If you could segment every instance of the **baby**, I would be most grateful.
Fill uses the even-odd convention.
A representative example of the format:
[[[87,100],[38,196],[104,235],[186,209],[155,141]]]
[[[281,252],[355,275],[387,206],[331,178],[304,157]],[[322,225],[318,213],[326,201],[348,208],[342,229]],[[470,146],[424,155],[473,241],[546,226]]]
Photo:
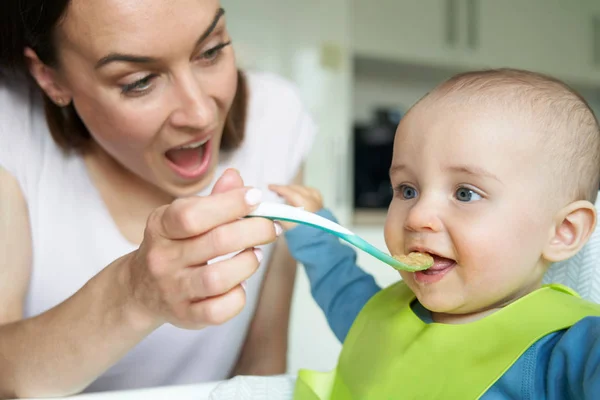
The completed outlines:
[[[542,277],[551,264],[572,257],[587,241],[596,225],[595,199],[600,185],[600,126],[584,99],[559,80],[531,72],[504,69],[460,74],[443,83],[413,106],[397,127],[390,177],[394,193],[385,224],[385,240],[391,255],[425,252],[435,259],[430,269],[415,273],[400,271],[403,280],[381,291],[372,278],[355,265],[355,251],[330,235],[305,226],[287,227],[286,237],[293,256],[304,264],[311,283],[312,292],[337,337],[344,342],[336,370],[330,373],[300,372],[296,389],[296,399],[495,399],[499,398],[548,399],[600,399],[600,306],[582,300],[568,288],[558,285],[542,286]],[[273,185],[272,189],[294,206],[301,206],[333,219],[322,203],[319,193],[311,188]]]

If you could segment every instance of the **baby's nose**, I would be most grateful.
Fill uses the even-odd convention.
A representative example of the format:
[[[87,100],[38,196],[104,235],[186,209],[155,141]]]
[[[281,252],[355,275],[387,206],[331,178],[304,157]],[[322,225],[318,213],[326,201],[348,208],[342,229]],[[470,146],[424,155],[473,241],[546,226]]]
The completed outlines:
[[[439,207],[435,205],[435,202],[431,200],[420,199],[410,210],[407,218],[405,222],[405,229],[415,232],[424,232],[428,231],[433,232],[439,232],[442,228],[442,222],[439,215]]]

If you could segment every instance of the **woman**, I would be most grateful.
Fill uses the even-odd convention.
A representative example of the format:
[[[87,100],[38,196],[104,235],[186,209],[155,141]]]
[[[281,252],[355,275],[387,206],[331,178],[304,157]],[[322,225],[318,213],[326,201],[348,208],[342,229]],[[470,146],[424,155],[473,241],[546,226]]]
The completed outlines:
[[[261,201],[277,199],[263,189],[270,183],[300,182],[301,165],[316,130],[293,89],[284,81],[265,74],[239,73],[219,0],[14,0],[0,5],[0,65],[5,71],[0,80],[0,255],[0,397],[60,396],[83,391],[113,390],[224,379],[234,374],[273,374],[285,372],[288,318],[295,266],[283,243],[271,246],[281,228],[263,219],[240,219]],[[19,77],[29,75],[31,84]]]

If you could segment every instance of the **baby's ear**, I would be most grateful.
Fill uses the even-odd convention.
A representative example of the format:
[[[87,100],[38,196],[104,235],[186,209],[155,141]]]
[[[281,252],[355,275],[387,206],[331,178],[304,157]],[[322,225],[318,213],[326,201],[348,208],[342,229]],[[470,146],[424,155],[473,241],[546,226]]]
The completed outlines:
[[[550,262],[557,262],[565,260],[573,256],[583,247],[590,237],[594,230],[596,225],[596,212],[593,204],[588,201],[576,201],[563,208],[556,214],[553,229],[550,234],[550,238],[543,251],[542,257]]]

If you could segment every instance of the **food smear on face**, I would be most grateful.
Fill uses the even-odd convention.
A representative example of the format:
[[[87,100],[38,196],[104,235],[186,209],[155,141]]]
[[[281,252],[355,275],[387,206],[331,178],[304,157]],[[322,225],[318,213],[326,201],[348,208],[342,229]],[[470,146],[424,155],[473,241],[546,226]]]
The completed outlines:
[[[433,265],[434,261],[432,256],[428,254],[419,252],[412,252],[407,255],[394,255],[393,257],[397,260],[406,265],[415,267],[420,266],[428,266],[428,267]]]

